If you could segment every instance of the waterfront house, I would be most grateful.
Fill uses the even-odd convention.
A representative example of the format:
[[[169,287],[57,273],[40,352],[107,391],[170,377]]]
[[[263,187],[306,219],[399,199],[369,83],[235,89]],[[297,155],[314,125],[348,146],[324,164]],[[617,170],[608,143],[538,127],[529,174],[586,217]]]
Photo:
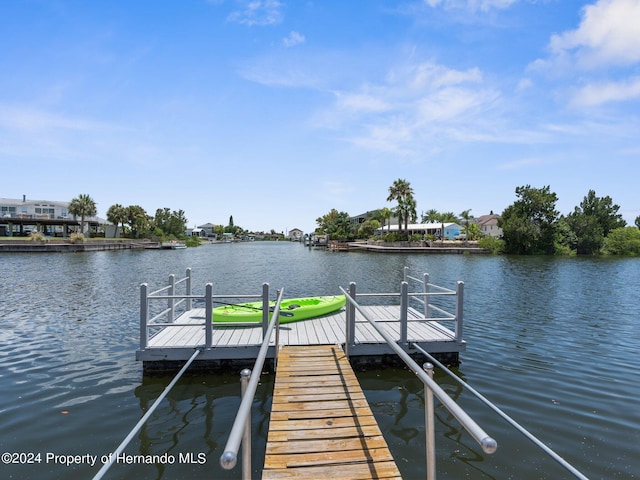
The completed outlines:
[[[438,238],[444,238],[449,240],[453,240],[460,235],[464,231],[464,227],[452,222],[447,222],[443,223],[439,222],[431,222],[433,223],[415,224],[407,224],[407,230],[410,235],[418,234],[421,235],[432,235]],[[390,232],[404,231],[404,225],[393,225],[376,230],[375,234],[380,236]]]
[[[287,237],[288,238],[293,241],[299,241],[303,238],[304,232],[301,230],[297,228],[292,228],[294,229],[289,230]]]
[[[477,217],[474,221],[480,228],[483,236],[500,237],[502,236],[502,229],[498,225],[498,221],[500,218],[500,216],[492,213],[488,215],[484,215]]]
[[[0,198],[0,236],[25,236],[37,231],[46,235],[63,237],[68,236],[71,231],[79,231],[80,225],[78,219],[69,214],[68,209],[70,202],[46,200],[32,200],[23,195],[22,199]],[[87,217],[85,221],[85,227],[89,230],[96,232],[100,226],[104,225],[107,221],[94,217]]]

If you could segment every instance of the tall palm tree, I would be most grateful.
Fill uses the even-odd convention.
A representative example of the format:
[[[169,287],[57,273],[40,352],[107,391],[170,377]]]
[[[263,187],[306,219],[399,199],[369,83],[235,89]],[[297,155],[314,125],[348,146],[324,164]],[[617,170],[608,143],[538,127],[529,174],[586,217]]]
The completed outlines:
[[[471,209],[468,209],[461,212],[460,217],[464,220],[465,224],[465,244],[468,240],[469,236],[469,222],[471,217],[469,211],[470,213]]]
[[[126,208],[119,204],[115,204],[108,208],[107,214],[107,218],[109,222],[113,223],[116,227],[116,236],[118,236],[119,225],[122,224],[122,231],[124,231],[124,225],[127,219],[127,215]]]
[[[390,230],[390,221],[389,221],[392,216],[392,212],[389,208],[385,207],[383,207],[380,211],[381,217],[383,221],[383,230],[385,225],[387,225],[388,229],[389,232]]]
[[[429,223],[437,221],[440,217],[438,211],[435,209],[430,209],[426,211],[428,212],[423,213],[422,216],[421,221],[424,223]]]
[[[469,223],[471,216],[469,212],[472,210],[470,209],[462,211],[460,215],[460,216],[465,222],[465,234],[468,235]]]
[[[389,194],[386,201],[397,201],[398,204],[395,210],[399,218],[399,222],[404,221],[404,231],[408,232],[408,226],[409,218],[416,218],[416,203],[413,194],[413,190],[409,183],[403,179],[398,179],[393,182],[392,187],[389,187]]]
[[[70,214],[81,217],[80,229],[81,233],[84,233],[85,218],[96,216],[97,212],[96,202],[87,194],[81,194],[72,200],[69,205],[68,210]]]

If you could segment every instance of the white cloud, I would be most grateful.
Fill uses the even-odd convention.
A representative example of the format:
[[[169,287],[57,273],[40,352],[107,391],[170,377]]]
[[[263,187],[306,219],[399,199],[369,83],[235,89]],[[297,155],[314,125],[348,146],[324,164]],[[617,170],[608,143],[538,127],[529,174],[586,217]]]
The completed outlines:
[[[474,11],[488,11],[494,8],[497,9],[502,9],[507,8],[519,0],[423,0],[429,7],[437,7],[442,5],[445,8],[465,8]]]
[[[356,112],[383,112],[389,110],[391,107],[385,100],[369,93],[348,93],[336,92],[337,99],[336,104],[340,110]]]
[[[249,1],[243,1],[241,9],[233,12],[228,16],[228,20],[234,22],[250,26],[256,25],[261,26],[277,24],[282,21],[282,15],[281,10],[282,4],[277,0],[253,0]]]
[[[0,108],[0,127],[10,130],[28,132],[40,131],[57,129],[60,130],[96,130],[107,127],[96,122],[27,107],[19,107],[4,105]]]
[[[573,106],[595,106],[609,102],[616,102],[640,98],[640,77],[633,77],[626,81],[595,83],[584,86],[576,92],[572,99]]]
[[[292,31],[287,37],[283,39],[283,43],[285,47],[291,47],[304,43],[306,40],[305,36],[295,31]]]
[[[552,36],[549,47],[556,56],[571,55],[575,56],[577,63],[584,68],[593,68],[604,65],[629,65],[640,61],[640,31],[638,25],[640,17],[640,0],[599,0],[594,4],[583,7],[581,23],[577,29]]]
[[[457,70],[431,62],[424,62],[403,67],[389,72],[383,80],[376,84],[368,83],[348,91],[334,92],[335,104],[316,119],[320,125],[343,133],[345,140],[360,147],[380,151],[407,154],[425,150],[425,145],[438,136],[438,142],[450,137],[463,141],[473,135],[477,138],[495,138],[490,134],[485,135],[478,131],[470,132],[469,125],[478,125],[481,132],[487,124],[486,119],[480,119],[483,112],[487,112],[499,97],[498,93],[482,86],[483,76],[479,69]]]

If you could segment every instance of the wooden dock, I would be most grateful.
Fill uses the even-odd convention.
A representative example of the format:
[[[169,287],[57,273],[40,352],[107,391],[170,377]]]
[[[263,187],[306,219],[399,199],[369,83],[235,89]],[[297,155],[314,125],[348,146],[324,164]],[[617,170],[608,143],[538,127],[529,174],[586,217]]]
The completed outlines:
[[[263,474],[262,478],[267,480],[284,478],[311,479],[338,477],[342,479],[381,479],[402,478],[346,356],[340,347],[328,345],[313,346],[285,346],[279,352]]]

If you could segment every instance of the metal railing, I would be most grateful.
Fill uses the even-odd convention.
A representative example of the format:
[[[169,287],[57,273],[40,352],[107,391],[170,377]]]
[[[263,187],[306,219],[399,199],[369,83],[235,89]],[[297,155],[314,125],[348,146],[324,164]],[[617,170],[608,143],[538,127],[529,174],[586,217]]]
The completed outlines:
[[[201,353],[202,349],[196,349],[189,359],[174,378],[167,386],[149,409],[120,444],[112,453],[108,455],[108,460],[100,469],[93,478],[93,480],[100,480],[113,464],[117,462],[120,456],[126,447],[135,435],[151,416],[155,411],[158,406],[200,353]]]
[[[169,281],[168,285],[150,293],[148,283],[140,284],[140,350],[146,350],[149,345],[149,338],[160,329],[167,327],[196,326],[205,326],[205,341],[204,348],[211,348],[213,343],[213,330],[215,326],[214,322],[205,320],[212,319],[214,304],[228,304],[219,300],[232,298],[236,300],[243,299],[262,299],[262,323],[263,335],[266,335],[269,319],[269,287],[268,283],[262,284],[262,295],[244,295],[240,294],[226,295],[214,295],[212,283],[205,284],[205,295],[193,295],[192,290],[192,284],[191,269],[187,269],[185,277],[178,279],[173,274],[169,276]],[[179,323],[175,321],[181,314],[193,308],[193,302],[205,302],[205,319],[202,323]],[[157,301],[166,301],[166,307],[158,311],[150,306]],[[177,292],[177,287],[182,284],[186,287],[183,294]],[[242,323],[233,323],[239,327]],[[149,316],[153,310],[153,316]]]
[[[499,408],[477,391],[456,375],[444,365],[423,349],[417,344],[412,345],[427,358],[463,387],[471,393],[501,417],[533,443],[540,448],[553,459],[577,478],[584,480],[589,480],[583,474],[561,457],[554,451],[543,443]]]
[[[400,322],[398,342],[403,345],[408,345],[408,322],[438,322],[449,321],[454,323],[454,330],[452,335],[450,331],[442,329],[441,333],[448,336],[458,344],[463,344],[463,318],[464,282],[457,282],[456,291],[428,283],[428,274],[424,274],[424,280],[417,279],[407,276],[405,266],[405,274],[406,278],[418,281],[423,285],[423,292],[409,292],[408,281],[401,282],[399,293],[356,293],[356,283],[352,282],[349,285],[349,292],[345,294],[352,299],[365,298],[399,297],[400,307],[399,318],[391,318],[387,320],[378,320],[378,322]],[[355,306],[347,303],[345,353],[349,356],[349,347],[355,345],[355,329],[356,323]],[[429,297],[451,297],[455,302],[454,313],[448,312],[444,309],[429,302]],[[424,317],[410,319],[409,308],[412,300],[419,302],[423,307]],[[440,315],[434,317],[434,312]]]
[[[276,330],[276,339],[274,357],[274,372],[276,368],[279,347],[279,337],[278,333],[279,328],[280,306],[283,294],[283,288],[278,293],[275,307],[260,349],[254,365],[253,370],[245,369],[241,372],[242,388],[242,400],[223,453],[220,459],[220,465],[225,469],[229,470],[235,467],[239,448],[242,443],[243,449],[242,478],[249,480],[251,476],[251,432],[250,428],[251,418],[251,408],[263,368],[273,331]]]
[[[404,362],[407,366],[424,384],[427,391],[425,397],[425,410],[429,409],[428,401],[429,397],[428,393],[431,392],[460,423],[463,427],[481,447],[486,454],[493,454],[497,448],[497,442],[484,431],[431,377],[409,355],[399,344],[398,340],[393,338],[371,318],[357,302],[352,294],[355,290],[355,284],[351,283],[349,292],[340,286],[341,291],[345,294],[349,306],[347,310],[348,323],[354,326],[356,309],[386,342],[389,346]],[[435,460],[433,440],[431,427],[427,427],[427,471],[429,480],[435,479],[435,471],[434,464]],[[433,422],[433,412],[426,411],[426,419],[427,425]],[[402,282],[403,288],[401,298],[407,299],[407,282]],[[400,342],[406,342],[406,327],[403,335],[401,327]],[[407,307],[401,301],[401,310]],[[425,369],[429,368],[425,365]]]

